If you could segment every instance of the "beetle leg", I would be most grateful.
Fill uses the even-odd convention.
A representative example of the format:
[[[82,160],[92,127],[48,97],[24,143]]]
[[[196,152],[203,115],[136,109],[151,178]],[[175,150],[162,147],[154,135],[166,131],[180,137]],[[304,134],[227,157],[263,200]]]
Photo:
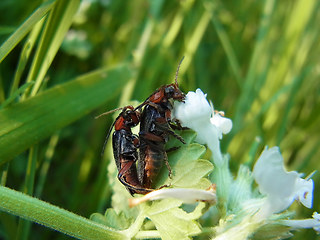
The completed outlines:
[[[165,139],[162,138],[164,137],[158,136],[152,133],[146,132],[141,131],[139,134],[141,136],[145,139],[148,140],[157,142],[161,142]]]
[[[126,172],[131,168],[134,163],[134,161],[128,161],[124,164],[120,164],[122,165],[120,171],[118,173],[118,178],[120,182],[126,185],[129,183],[125,182],[124,177]]]
[[[171,109],[170,111],[169,109],[165,111],[165,118],[168,123],[172,122],[171,121]]]
[[[159,109],[159,105],[150,101],[149,103],[148,101],[148,105],[149,105],[157,109],[158,111]]]
[[[167,187],[171,187],[171,184],[166,184],[161,186],[157,189],[161,189]]]
[[[118,174],[118,178],[121,183],[128,188],[131,195],[132,195],[135,193],[145,194],[150,192],[154,190],[152,189],[150,189],[144,188],[139,185],[134,185],[130,184],[124,179],[125,175],[125,174],[131,167],[134,163],[135,162],[131,161],[124,164],[124,165],[121,169]]]
[[[179,121],[176,120],[175,123],[170,122],[169,124],[172,129],[177,130],[189,130],[189,128],[187,127],[182,127]]]
[[[186,143],[183,138],[179,135],[177,134],[171,129],[170,128],[168,124],[164,125],[165,124],[160,124],[156,122],[155,125],[160,129],[164,131],[169,134],[170,134],[184,144],[186,144]]]
[[[135,147],[138,148],[140,147],[140,141],[138,136],[133,134],[132,137],[133,137],[132,142]]]
[[[165,157],[164,160],[165,163],[169,172],[169,178],[172,179],[172,171],[170,165],[168,161],[167,155],[165,152],[164,157]]]
[[[167,149],[166,148],[166,152],[171,152],[176,150],[180,148],[180,146],[176,146],[178,147],[174,147]]]

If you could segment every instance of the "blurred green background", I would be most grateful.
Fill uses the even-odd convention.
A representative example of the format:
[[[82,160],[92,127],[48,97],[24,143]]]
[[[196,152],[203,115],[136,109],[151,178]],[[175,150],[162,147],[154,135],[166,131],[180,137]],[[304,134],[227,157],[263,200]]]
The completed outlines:
[[[109,206],[111,194],[107,178],[107,164],[111,159],[102,159],[100,155],[105,136],[112,123],[112,116],[95,120],[93,116],[126,104],[131,100],[143,101],[159,86],[173,82],[177,66],[181,58],[185,57],[180,69],[178,81],[182,90],[186,92],[201,88],[213,102],[215,109],[224,111],[226,116],[233,120],[233,131],[222,139],[222,150],[230,154],[232,171],[236,174],[239,164],[244,163],[251,167],[265,146],[280,146],[288,170],[295,170],[307,175],[319,168],[320,117],[319,44],[320,2],[315,0],[269,1],[255,1],[183,0],[179,1],[159,0],[137,0],[133,1],[109,0],[82,0],[61,45],[42,81],[41,92],[91,71],[127,64],[132,72],[132,77],[127,79],[125,85],[111,97],[107,96],[100,106],[90,109],[89,113],[76,119],[49,138],[40,139],[36,147],[32,148],[36,153],[36,165],[34,194],[51,203],[87,217],[94,212],[102,212]],[[30,73],[40,40],[36,37],[28,59],[22,71],[18,66],[28,35],[0,62],[0,99],[2,103],[11,96],[14,79],[19,74],[19,87],[24,84]],[[3,43],[44,1],[3,0],[0,4],[0,43]],[[8,166],[7,186],[23,192],[29,150],[10,158],[10,165],[1,165],[4,169]],[[17,219],[1,212],[0,217],[0,238],[14,236],[17,226]],[[31,228],[30,239],[70,239],[68,237],[35,224]],[[317,172],[313,178],[315,182],[314,209],[309,210],[295,204],[298,218],[310,217],[313,211],[319,211],[320,199],[318,191],[320,176]],[[296,232],[294,239],[316,239],[313,230]],[[14,102],[21,102],[23,98],[15,98]],[[40,28],[39,35],[43,34],[44,28]],[[60,1],[63,6],[67,1]]]

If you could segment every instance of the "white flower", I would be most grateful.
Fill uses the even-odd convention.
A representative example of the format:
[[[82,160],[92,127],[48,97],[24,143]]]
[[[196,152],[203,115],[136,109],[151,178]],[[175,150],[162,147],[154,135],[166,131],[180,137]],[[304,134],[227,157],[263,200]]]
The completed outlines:
[[[213,115],[210,119],[210,122],[217,127],[217,128],[220,132],[219,139],[222,139],[222,134],[226,134],[230,132],[232,128],[232,121],[229,119],[224,117],[224,112],[213,111],[214,114]]]
[[[158,200],[162,199],[173,198],[181,200],[185,203],[193,203],[198,201],[202,201],[211,202],[213,205],[216,201],[215,187],[212,187],[207,190],[208,191],[196,189],[188,189],[180,188],[164,189],[156,190],[149,193],[142,197],[129,199],[129,206],[132,207],[146,201]]]
[[[211,108],[206,98],[206,94],[205,94],[199,89],[197,89],[196,92],[188,92],[188,93],[184,102],[175,102],[172,115],[175,118],[179,120],[182,126],[190,128],[197,132],[197,141],[202,144],[207,144],[212,152],[214,161],[216,165],[221,166],[223,162],[223,160],[220,148],[220,143],[219,141],[222,137],[222,133],[226,134],[231,130],[232,126],[232,121],[228,119],[221,116],[221,112],[215,113]]]
[[[313,228],[316,232],[320,233],[320,214],[319,214],[316,212],[314,212],[312,218],[299,220],[283,220],[280,222],[284,225],[289,226],[295,229],[304,228]]]
[[[260,210],[259,215],[263,218],[269,217],[270,215],[286,210],[291,205],[294,200],[299,200],[305,207],[312,208],[313,190],[313,179],[307,180],[300,178],[300,174],[294,171],[288,172],[284,169],[283,159],[278,147],[274,147],[269,149],[266,147],[255,164],[253,171],[253,176],[256,182],[258,183],[260,192],[266,195],[265,203]]]

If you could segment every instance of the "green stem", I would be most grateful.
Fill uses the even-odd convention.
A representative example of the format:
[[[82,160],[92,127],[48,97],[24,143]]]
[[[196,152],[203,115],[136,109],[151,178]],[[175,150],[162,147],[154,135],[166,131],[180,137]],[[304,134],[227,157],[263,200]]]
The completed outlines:
[[[112,229],[75,214],[63,209],[27,195],[8,188],[6,187],[0,186],[0,210],[19,216],[23,218],[40,224],[63,233],[76,238],[89,240],[92,239],[128,239],[126,236]]]
[[[218,200],[217,207],[219,211],[221,216],[225,216],[227,212],[227,206],[229,198],[230,193],[229,193],[232,180],[232,177],[229,168],[229,161],[228,157],[224,156],[223,162],[220,166],[216,165],[215,166],[214,170],[210,176],[210,178],[211,182],[216,183],[216,187],[217,189],[216,191]]]
[[[4,164],[1,169],[1,186],[5,186],[6,185],[7,175],[9,167],[9,162],[8,162]]]
[[[137,239],[148,239],[161,238],[159,231],[155,230],[151,230],[147,231],[139,231],[135,237]]]
[[[42,193],[43,188],[46,180],[46,178],[51,162],[55,149],[56,146],[58,142],[59,136],[59,130],[58,132],[51,136],[45,155],[45,158],[39,173],[39,177],[37,186],[35,191],[35,195],[36,197],[40,197]]]
[[[122,231],[125,235],[131,238],[137,234],[141,228],[144,221],[146,217],[143,212],[145,212],[141,210],[135,221],[130,227],[131,228],[125,229],[127,230]]]
[[[16,91],[19,87],[21,78],[25,68],[28,62],[28,60],[41,30],[43,25],[44,19],[46,18],[42,18],[34,27],[29,35],[29,36],[24,45],[22,50],[14,77],[14,78],[10,91],[10,96],[12,96]]]
[[[38,155],[38,145],[34,145],[36,146],[31,147],[29,153],[28,165],[27,166],[25,180],[25,185],[23,191],[25,193],[29,195],[33,195],[34,183],[35,178],[36,166]],[[30,231],[31,223],[22,219],[19,219],[18,229],[16,238],[17,240],[19,239],[23,240],[28,239],[28,236]]]
[[[139,231],[135,237],[137,239],[150,239],[161,238],[159,231],[155,230],[148,230],[144,231]],[[197,235],[193,235],[196,236],[202,235],[201,236],[207,235],[211,235],[215,232],[214,231],[212,227],[204,227],[206,228],[202,228],[201,233]]]

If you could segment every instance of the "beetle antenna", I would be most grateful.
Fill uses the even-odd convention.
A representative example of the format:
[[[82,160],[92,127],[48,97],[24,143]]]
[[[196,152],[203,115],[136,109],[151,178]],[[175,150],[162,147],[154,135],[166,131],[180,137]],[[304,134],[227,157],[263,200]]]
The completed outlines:
[[[101,157],[103,157],[107,143],[111,133],[114,125],[115,125],[115,120],[109,129],[107,135],[105,139],[101,153]]]
[[[105,112],[95,117],[95,119],[97,119],[101,117],[102,116],[107,115],[111,113],[115,112],[119,110],[121,110],[125,107],[122,107],[118,108],[111,110],[107,112]]]
[[[177,82],[179,70],[182,62],[184,58],[184,56],[183,56],[179,63],[179,65],[178,65],[175,77],[175,84],[178,88],[178,80]]]

